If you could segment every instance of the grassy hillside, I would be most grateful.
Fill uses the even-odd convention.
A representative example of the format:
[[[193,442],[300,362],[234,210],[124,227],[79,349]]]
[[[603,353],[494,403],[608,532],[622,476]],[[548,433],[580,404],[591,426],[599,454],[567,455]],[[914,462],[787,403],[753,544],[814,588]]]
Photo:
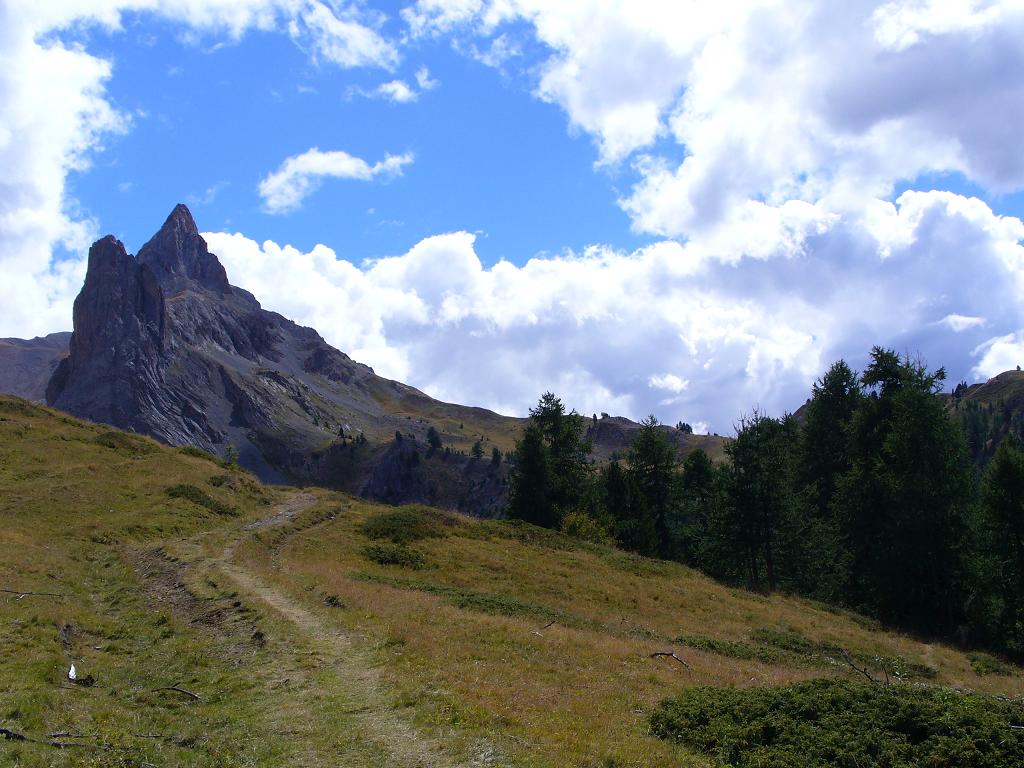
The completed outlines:
[[[661,766],[714,764],[684,744],[650,735],[652,713],[668,698],[706,686],[760,687],[824,677],[851,680],[862,676],[842,660],[839,648],[874,678],[903,676],[901,685],[954,686],[1013,697],[1024,693],[1021,670],[945,647],[882,631],[866,620],[781,596],[766,597],[723,587],[682,566],[640,558],[527,526],[465,518],[421,507],[388,508],[331,492],[262,487],[246,475],[212,460],[73,419],[13,398],[0,398],[0,680],[0,764],[25,765]],[[71,661],[94,685],[74,685],[64,676]]]
[[[947,400],[947,405],[956,420],[963,426],[972,458],[978,463],[986,463],[994,454],[999,444],[1006,435],[1011,433],[1020,438],[1024,435],[1024,372],[1013,370],[1002,373],[981,384],[966,386],[961,384]]]

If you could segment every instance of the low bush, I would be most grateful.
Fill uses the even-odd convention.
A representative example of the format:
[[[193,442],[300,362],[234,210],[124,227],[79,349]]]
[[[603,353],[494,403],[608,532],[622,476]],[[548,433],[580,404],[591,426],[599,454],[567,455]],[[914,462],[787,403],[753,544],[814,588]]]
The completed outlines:
[[[582,511],[571,511],[565,515],[561,525],[561,531],[566,535],[592,543],[610,546],[614,544],[614,538],[604,526],[592,516]]]
[[[887,686],[839,680],[814,680],[780,687],[739,689],[707,687],[694,688],[661,703],[650,719],[651,730],[658,737],[677,741],[733,768],[869,768],[959,767],[992,768],[1024,764],[1024,710],[1020,703],[938,688],[899,685]]]
[[[361,527],[362,534],[371,539],[388,539],[395,544],[403,544],[429,538],[441,538],[447,535],[447,529],[457,526],[461,523],[453,516],[432,508],[416,505],[410,505],[374,515],[366,520]]]
[[[403,544],[384,543],[366,545],[361,551],[366,558],[381,565],[392,565],[420,570],[425,564],[426,560],[422,553]]]
[[[980,676],[990,675],[1005,676],[1011,676],[1015,674],[1015,668],[1010,664],[997,657],[985,653],[975,652],[968,655],[973,670]]]

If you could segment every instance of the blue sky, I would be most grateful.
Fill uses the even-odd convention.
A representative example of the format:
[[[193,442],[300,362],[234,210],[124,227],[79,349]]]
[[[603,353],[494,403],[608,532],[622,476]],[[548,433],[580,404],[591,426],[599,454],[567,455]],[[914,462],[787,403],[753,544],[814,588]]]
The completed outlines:
[[[175,201],[187,201],[203,228],[236,231],[309,249],[322,241],[352,260],[400,254],[426,236],[460,229],[479,233],[477,252],[488,265],[502,258],[519,263],[536,254],[604,242],[631,250],[654,239],[631,231],[629,218],[615,202],[633,177],[629,165],[594,169],[598,156],[588,135],[568,129],[563,111],[534,97],[528,75],[498,71],[453,50],[449,39],[427,39],[411,48],[392,73],[373,68],[343,69],[310,61],[308,54],[280,33],[256,32],[227,43],[210,34],[183,45],[184,25],[131,13],[119,31],[93,27],[62,33],[61,40],[78,43],[115,63],[107,89],[111,102],[134,118],[127,134],[111,136],[92,167],[69,178],[72,193],[92,216],[134,248],[142,244]],[[326,150],[338,148],[371,162],[390,153],[413,152],[416,161],[397,179],[373,185],[348,180],[329,180],[297,210],[275,215],[264,211],[257,188],[260,180],[287,158],[314,146]],[[363,95],[396,78],[415,85],[416,72],[425,67],[437,85],[409,104]]]
[[[110,231],[135,252],[178,201],[186,201],[233,283],[253,291],[266,306],[314,328],[350,355],[438,397],[521,415],[548,388],[579,409],[687,422],[727,434],[738,416],[756,406],[776,415],[800,406],[815,378],[840,356],[858,367],[876,343],[946,366],[952,380],[978,381],[1024,361],[1024,48],[1024,11],[1015,0],[789,0],[741,0],[733,4],[514,0],[407,0],[381,4],[330,0],[9,0],[0,10],[0,176],[0,335],[25,337],[68,328],[91,240]]]

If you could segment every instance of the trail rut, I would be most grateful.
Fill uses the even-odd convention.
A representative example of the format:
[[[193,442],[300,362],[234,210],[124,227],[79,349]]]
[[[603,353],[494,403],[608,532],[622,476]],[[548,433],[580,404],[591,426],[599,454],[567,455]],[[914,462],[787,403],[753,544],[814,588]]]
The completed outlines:
[[[244,592],[267,605],[294,628],[305,651],[323,658],[333,685],[343,693],[344,704],[337,715],[355,724],[359,737],[387,756],[385,765],[406,768],[449,768],[494,765],[493,750],[486,746],[476,751],[480,754],[469,760],[461,760],[451,755],[439,740],[419,732],[392,707],[371,649],[363,648],[343,629],[301,604],[298,600],[267,581],[264,577],[234,560],[238,545],[252,532],[286,524],[318,503],[318,496],[301,492],[278,505],[273,514],[245,526],[241,535],[228,543],[214,564]],[[339,765],[340,753],[325,756],[324,765]]]

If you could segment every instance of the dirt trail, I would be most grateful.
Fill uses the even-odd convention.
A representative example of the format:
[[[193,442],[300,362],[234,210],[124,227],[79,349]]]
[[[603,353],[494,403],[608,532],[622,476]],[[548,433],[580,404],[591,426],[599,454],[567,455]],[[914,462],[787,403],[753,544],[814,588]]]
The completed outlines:
[[[485,746],[471,761],[460,761],[447,754],[439,742],[418,732],[394,710],[370,649],[360,648],[344,630],[305,607],[295,598],[269,583],[259,574],[234,561],[234,556],[240,542],[251,532],[285,524],[317,504],[319,498],[311,493],[297,493],[278,506],[271,515],[246,525],[242,535],[228,544],[215,564],[243,591],[265,603],[294,627],[303,637],[304,648],[324,657],[325,669],[334,679],[336,690],[342,692],[346,701],[339,715],[354,723],[361,739],[377,748],[388,757],[384,765],[405,768],[445,768],[449,766],[488,766],[494,764],[493,751]],[[330,765],[337,765],[340,754],[327,756]]]

